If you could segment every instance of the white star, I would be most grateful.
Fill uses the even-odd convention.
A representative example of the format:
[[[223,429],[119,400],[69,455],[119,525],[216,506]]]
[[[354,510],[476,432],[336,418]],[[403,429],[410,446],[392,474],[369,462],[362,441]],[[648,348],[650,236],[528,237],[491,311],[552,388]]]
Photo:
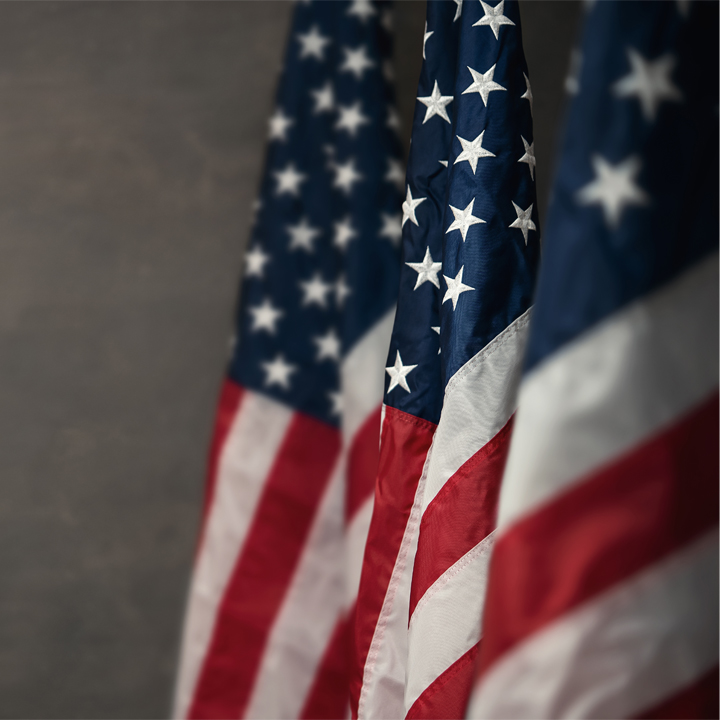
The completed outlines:
[[[461,15],[462,11],[462,4],[463,0],[453,0],[456,4],[456,11],[455,15],[453,19],[453,23],[459,19]]]
[[[315,252],[314,241],[321,233],[320,229],[310,226],[307,218],[303,218],[295,225],[285,226],[291,238],[290,243],[289,250],[302,249],[309,253]]]
[[[375,66],[375,62],[368,57],[365,46],[360,46],[355,50],[346,47],[342,48],[345,55],[343,62],[339,69],[342,72],[350,72],[359,80],[361,80],[365,70]]]
[[[297,197],[300,193],[300,185],[307,179],[307,175],[296,170],[294,163],[289,163],[283,171],[276,171],[273,173],[278,183],[276,193],[279,195],[286,193]]]
[[[325,359],[336,360],[340,360],[341,348],[341,342],[334,329],[331,328],[324,336],[318,336],[313,338],[313,342],[317,345],[318,353],[316,361],[321,361]]]
[[[401,124],[400,117],[395,107],[390,106],[388,109],[388,114],[386,122],[387,126],[397,132],[400,132]]]
[[[299,284],[303,293],[302,304],[304,306],[315,304],[323,308],[327,308],[327,295],[333,289],[333,285],[323,281],[320,273],[316,272],[310,280],[306,281],[301,281]]]
[[[343,410],[343,398],[341,392],[335,392],[331,391],[327,393],[332,405],[330,412],[331,416],[332,415],[342,416]]]
[[[536,162],[534,151],[534,142],[529,144],[527,142],[523,136],[520,137],[524,145],[525,152],[518,161],[520,163],[526,163],[529,167],[532,181],[534,179],[534,173]]]
[[[307,34],[298,33],[296,36],[301,45],[299,57],[302,59],[312,57],[323,62],[325,47],[331,42],[330,38],[321,34],[317,25],[313,25]]]
[[[516,212],[517,218],[509,227],[521,229],[525,241],[525,245],[527,246],[529,229],[530,230],[536,231],[536,226],[531,217],[533,207],[533,203],[526,210],[522,210],[513,200],[512,204]]]
[[[264,265],[271,260],[271,255],[264,253],[262,249],[259,245],[256,245],[246,252],[245,258],[246,264],[245,277],[264,277]]]
[[[480,157],[495,157],[494,154],[482,147],[482,142],[485,130],[472,141],[456,136],[460,143],[463,149],[454,162],[454,164],[463,161],[468,161],[474,174],[476,173],[477,162]]]
[[[470,227],[475,224],[485,223],[485,221],[471,214],[474,204],[474,197],[464,210],[449,206],[455,218],[453,222],[447,229],[446,234],[454,230],[459,230],[462,236],[463,242],[465,242],[467,233]]]
[[[433,116],[437,115],[449,123],[451,122],[446,110],[446,106],[454,100],[453,96],[442,96],[436,79],[431,96],[419,97],[416,98],[427,107],[423,123],[424,124]]]
[[[296,366],[286,362],[282,354],[278,354],[272,362],[262,362],[261,365],[266,374],[265,381],[265,386],[279,385],[282,389],[290,390],[290,375],[298,370]]]
[[[364,176],[355,169],[355,160],[351,158],[344,164],[336,163],[332,166],[336,174],[333,183],[334,187],[341,189],[349,195],[352,190],[352,185],[362,179]]]
[[[310,92],[315,102],[315,106],[312,113],[317,114],[327,111],[332,111],[334,108],[334,93],[331,81],[327,81],[322,87],[315,90],[311,90]]]
[[[423,41],[423,59],[426,59],[426,45],[427,41],[434,33],[434,31],[432,31],[428,32],[427,27],[427,22],[426,20]]]
[[[429,282],[439,289],[440,285],[438,277],[438,274],[442,267],[442,263],[433,261],[428,245],[422,263],[414,263],[406,262],[406,264],[418,273],[415,285],[413,290],[417,290],[425,281]]]
[[[446,160],[439,160],[438,162],[446,168],[448,167],[448,161]]]
[[[411,391],[407,383],[406,376],[418,366],[416,365],[403,365],[399,349],[396,353],[395,366],[385,367],[387,373],[390,377],[390,381],[387,392],[391,392],[395,387],[399,386],[408,392],[412,392]]]
[[[472,26],[490,26],[496,39],[498,39],[499,29],[501,25],[514,25],[516,24],[503,14],[504,8],[504,0],[502,0],[494,8],[482,0],[480,0],[485,14],[480,20]]]
[[[351,7],[347,10],[347,14],[358,18],[364,24],[370,17],[375,16],[377,12],[370,1],[371,0],[352,0]]]
[[[411,192],[409,185],[407,187],[406,200],[402,203],[403,219],[402,217],[401,227],[404,227],[405,223],[410,220],[417,226],[419,226],[415,213],[416,207],[426,200],[426,198],[413,198]]]
[[[523,72],[523,76],[525,80],[526,86],[526,92],[520,97],[523,99],[527,99],[530,105],[531,115],[533,110],[533,96],[530,83],[528,77]]]
[[[336,282],[333,289],[335,294],[335,300],[338,308],[343,308],[345,300],[352,292],[346,282],[345,276],[341,275]]]
[[[464,269],[463,265],[454,279],[447,276],[443,275],[447,285],[447,290],[443,299],[443,305],[447,300],[451,300],[453,305],[453,312],[456,308],[460,294],[470,290],[475,290],[475,289],[463,283],[462,280]]]
[[[487,72],[481,73],[467,66],[473,78],[473,83],[464,90],[462,94],[466,94],[476,92],[480,95],[486,107],[487,106],[489,93],[493,91],[506,91],[506,89],[493,80],[496,65],[493,65]]]
[[[612,92],[619,98],[636,96],[640,103],[644,117],[648,121],[653,121],[656,116],[658,107],[664,101],[682,102],[682,93],[673,83],[670,76],[676,64],[676,58],[669,54],[664,55],[653,61],[649,61],[633,48],[628,48],[627,53],[631,68],[630,73],[620,79],[612,85]]]
[[[388,168],[384,176],[384,180],[395,184],[400,191],[404,185],[405,177],[405,172],[403,164],[399,160],[392,158],[388,158]]]
[[[333,242],[336,247],[343,251],[347,250],[348,245],[351,240],[357,236],[357,231],[352,227],[350,217],[346,217],[345,219],[334,223],[334,230],[335,232]]]
[[[433,330],[436,334],[440,335],[440,326],[431,326],[431,330]],[[438,352],[437,354],[441,354],[441,347],[439,347]]]
[[[275,334],[277,329],[276,324],[284,314],[282,310],[273,306],[271,301],[266,298],[261,305],[248,308],[248,312],[252,317],[252,322],[251,331],[254,332],[261,330],[265,330],[271,334]]]
[[[338,130],[342,129],[347,131],[351,137],[355,137],[360,126],[365,124],[369,124],[370,120],[367,116],[363,115],[361,110],[362,106],[361,101],[357,101],[352,105],[338,107],[340,115],[334,129]]]
[[[287,141],[287,132],[291,126],[295,123],[294,119],[284,114],[281,108],[277,108],[274,114],[269,120],[269,138],[272,140],[276,139],[282,141]]]
[[[379,236],[384,237],[389,239],[393,246],[398,246],[402,236],[401,217],[399,213],[393,214],[381,213],[382,226],[379,232]]]
[[[616,165],[612,165],[599,155],[593,155],[592,163],[596,178],[579,190],[576,196],[578,202],[583,205],[598,204],[602,205],[606,223],[613,229],[619,225],[621,215],[626,206],[633,205],[646,205],[649,201],[649,195],[636,184],[635,180],[641,169],[641,160],[636,156],[631,156]]]

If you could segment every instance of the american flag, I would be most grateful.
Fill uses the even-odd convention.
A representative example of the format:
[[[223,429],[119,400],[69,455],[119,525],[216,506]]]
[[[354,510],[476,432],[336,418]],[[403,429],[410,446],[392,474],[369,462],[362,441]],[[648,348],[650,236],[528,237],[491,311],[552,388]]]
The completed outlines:
[[[399,272],[400,210],[403,175],[392,91],[390,86],[391,20],[387,3],[358,1],[296,4],[275,111],[270,120],[269,145],[237,317],[237,341],[220,398],[210,462],[205,513],[187,612],[175,708],[177,718],[304,717],[343,717],[348,704],[347,623],[354,604],[372,505],[377,462],[385,358],[392,325]]]
[[[498,528],[488,586],[479,679],[470,708],[471,718],[718,717],[718,4],[714,2],[607,2],[589,6],[580,55],[580,68],[558,168],[516,421],[500,498]]]
[[[540,247],[534,183],[535,165],[532,123],[532,94],[522,48],[518,4],[512,0],[493,2],[429,2],[403,210],[403,259],[398,307],[386,369],[385,403],[375,504],[362,573],[355,633],[355,665],[351,688],[353,710],[361,718],[462,717],[471,687],[480,634],[484,583],[492,537],[497,494],[508,445]]]

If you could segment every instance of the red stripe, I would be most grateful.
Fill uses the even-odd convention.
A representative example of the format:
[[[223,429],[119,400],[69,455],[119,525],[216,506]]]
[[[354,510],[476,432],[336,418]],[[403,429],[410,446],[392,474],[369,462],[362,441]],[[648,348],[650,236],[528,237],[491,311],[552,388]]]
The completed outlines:
[[[340,450],[340,437],[337,430],[309,417],[295,413],[265,484],[256,513],[221,604],[208,653],[203,666],[189,714],[189,718],[239,718],[245,710],[268,635],[294,572],[319,503],[330,477]]]
[[[367,541],[357,604],[357,619],[354,625],[354,660],[351,671],[350,688],[352,713],[356,715],[364,668],[369,649],[410,513],[421,472],[436,426],[431,423],[390,407],[386,407],[372,519]]]
[[[479,642],[451,665],[426,688],[413,704],[406,716],[407,720],[441,718],[451,720],[464,718],[472,687],[479,647]]]
[[[381,407],[371,413],[352,439],[348,455],[347,476],[346,517],[348,523],[357,511],[373,493],[378,468]]]
[[[720,715],[720,705],[718,701],[719,689],[719,679],[718,666],[715,667],[695,682],[659,705],[636,717],[643,720],[647,719],[664,720],[674,718],[700,718],[717,719]]]
[[[301,719],[333,720],[346,717],[348,702],[348,635],[349,627],[348,620],[343,616],[337,623],[320,664],[314,681],[300,715]]]
[[[457,471],[444,485],[426,509],[421,522],[410,597],[410,618],[419,601],[431,585],[450,567],[488,535],[495,528],[498,493],[509,446],[512,427],[512,417],[501,430]]]
[[[209,454],[203,514],[203,523],[207,518],[212,502],[214,498],[220,455],[233,421],[237,414],[245,391],[241,386],[226,378],[222,385],[216,414],[215,423]]]
[[[521,640],[573,608],[659,560],[703,534],[718,522],[718,393],[672,426],[576,485],[512,527],[495,543],[485,610],[481,671]]]

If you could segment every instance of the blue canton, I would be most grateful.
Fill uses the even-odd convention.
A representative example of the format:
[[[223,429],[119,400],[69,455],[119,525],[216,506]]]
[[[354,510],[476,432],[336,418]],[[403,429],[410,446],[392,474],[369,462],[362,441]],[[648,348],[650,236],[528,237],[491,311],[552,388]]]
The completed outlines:
[[[403,261],[398,308],[388,360],[385,403],[435,423],[439,422],[444,387],[457,370],[531,306],[540,250],[535,188],[535,162],[532,123],[532,95],[522,45],[519,10],[516,0],[487,3],[476,0],[428,3],[423,55],[424,59],[418,91],[403,208]]]
[[[718,2],[612,2],[608,0],[589,5],[581,48],[575,55],[578,72],[568,87],[578,94],[570,108],[546,230],[547,245],[538,286],[538,302],[529,341],[526,371],[610,314],[665,283],[718,248]]]
[[[237,319],[237,341],[228,375],[241,385],[263,393],[335,426],[339,425],[342,400],[339,385],[339,362],[364,333],[395,304],[399,277],[400,209],[403,172],[393,92],[388,80],[391,75],[391,8],[387,2],[356,1],[298,3],[295,8],[285,62],[270,126],[269,143],[256,220],[251,235]]]

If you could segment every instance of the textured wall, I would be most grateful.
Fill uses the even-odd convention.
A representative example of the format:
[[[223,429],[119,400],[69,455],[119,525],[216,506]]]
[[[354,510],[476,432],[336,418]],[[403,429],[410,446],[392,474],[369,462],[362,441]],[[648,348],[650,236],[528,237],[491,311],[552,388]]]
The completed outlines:
[[[183,604],[197,526],[205,458],[217,388],[222,373],[251,204],[261,166],[265,133],[291,7],[287,2],[105,3],[0,3],[0,472],[0,717],[153,718],[168,713]],[[536,1],[523,4],[524,34],[534,90],[539,190],[546,193],[552,141],[562,100],[561,85],[577,12],[575,3]],[[397,69],[406,128],[413,105],[424,16],[423,2],[402,2],[398,12]]]

